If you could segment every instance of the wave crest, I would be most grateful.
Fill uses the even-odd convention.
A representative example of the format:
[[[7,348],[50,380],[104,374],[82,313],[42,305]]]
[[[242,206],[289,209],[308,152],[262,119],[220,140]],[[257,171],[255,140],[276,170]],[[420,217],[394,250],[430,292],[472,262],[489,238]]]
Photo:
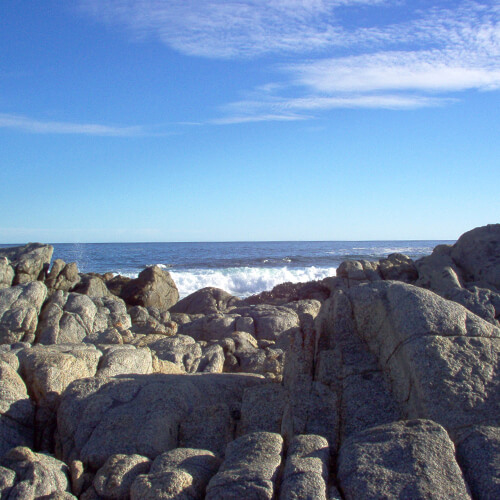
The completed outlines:
[[[197,269],[182,271],[169,271],[178,288],[181,299],[182,298],[204,287],[215,287],[220,288],[231,294],[241,298],[268,290],[281,283],[288,282],[305,282],[322,279],[329,276],[335,276],[336,268],[324,268],[312,267],[295,269],[281,268],[257,268],[244,267],[240,268],[230,268],[215,270],[203,270]]]

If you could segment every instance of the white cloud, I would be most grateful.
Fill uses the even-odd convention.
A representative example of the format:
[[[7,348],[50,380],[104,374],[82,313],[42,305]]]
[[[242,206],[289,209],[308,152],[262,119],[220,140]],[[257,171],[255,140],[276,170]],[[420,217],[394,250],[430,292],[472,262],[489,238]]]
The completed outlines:
[[[311,88],[319,92],[360,92],[389,90],[458,91],[475,88],[480,89],[497,89],[500,85],[500,66],[491,68],[488,61],[475,61],[455,50],[445,51],[433,51],[403,52],[384,52],[352,57],[318,60],[289,66],[288,69],[293,76],[295,83]]]
[[[335,10],[339,7],[373,6],[390,3],[390,0],[267,0],[156,0],[80,0],[82,10],[107,23],[126,27],[138,38],[155,36],[171,47],[185,54],[207,57],[223,58],[256,56],[267,53],[280,52],[304,53],[346,43],[344,31],[336,21]]]
[[[270,120],[296,120],[312,117],[311,113],[340,107],[406,109],[442,105],[456,100],[458,92],[472,89],[485,91],[500,89],[500,4],[498,0],[442,0],[429,7],[429,3],[416,0],[110,0],[80,0],[82,8],[93,16],[110,24],[124,26],[138,37],[156,37],[172,48],[184,54],[215,58],[249,58],[269,54],[301,57],[293,63],[275,66],[280,75],[277,81],[261,85],[246,99],[224,106],[224,116],[210,122],[223,124]]]
[[[144,130],[140,127],[118,127],[96,124],[84,124],[50,121],[42,121],[20,115],[6,114],[0,113],[0,127],[21,130],[26,132],[42,134],[72,134],[100,136],[127,137],[144,135]]]

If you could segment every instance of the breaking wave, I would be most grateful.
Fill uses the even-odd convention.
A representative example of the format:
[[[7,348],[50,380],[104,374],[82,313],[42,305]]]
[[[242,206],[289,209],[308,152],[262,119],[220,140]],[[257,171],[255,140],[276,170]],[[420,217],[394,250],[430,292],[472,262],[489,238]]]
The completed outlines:
[[[335,276],[336,268],[321,268],[312,266],[305,268],[290,269],[286,267],[276,268],[256,268],[244,267],[220,269],[196,269],[181,271],[170,270],[170,274],[178,287],[181,298],[186,296],[204,287],[215,287],[220,288],[231,294],[242,298],[271,289],[278,284],[286,282],[305,282],[322,279],[329,276]]]

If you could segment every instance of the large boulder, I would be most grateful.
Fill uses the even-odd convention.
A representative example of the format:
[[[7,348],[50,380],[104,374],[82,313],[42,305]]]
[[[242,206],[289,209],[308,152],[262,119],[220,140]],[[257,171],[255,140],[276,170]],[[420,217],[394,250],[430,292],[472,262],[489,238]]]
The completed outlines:
[[[71,382],[77,379],[94,376],[102,353],[92,345],[78,344],[71,345],[35,346],[21,350],[18,354],[20,365],[20,372],[27,385],[29,393],[36,405],[35,432],[36,437],[35,444],[37,449],[47,451],[53,451],[53,437],[56,425],[55,414],[60,395]]]
[[[17,247],[9,247],[0,249],[0,257],[5,257],[9,260],[15,271],[14,285],[22,284],[38,280],[43,280],[48,270],[54,249],[51,245],[47,245],[38,243],[30,243],[26,245]]]
[[[113,346],[103,347],[104,353],[100,361],[98,370],[96,376],[103,377],[114,377],[119,375],[140,374],[149,374],[153,372],[153,362],[151,350],[146,347],[140,348],[130,345],[117,345]]]
[[[178,302],[170,308],[170,312],[176,313],[197,314],[214,314],[227,312],[238,305],[240,300],[221,289],[212,287],[205,287],[189,295]]]
[[[340,451],[338,462],[338,479],[346,500],[355,500],[363,498],[440,498],[463,500],[471,498],[460,468],[456,462],[454,446],[445,430],[440,425],[428,420],[411,420],[398,422],[368,429],[353,435],[344,443]]]
[[[451,433],[462,427],[479,424],[500,425],[498,402],[500,398],[500,381],[498,376],[500,365],[500,329],[483,320],[455,302],[448,301],[429,291],[410,285],[397,282],[378,282],[350,288],[345,295],[351,309],[351,318],[332,329],[335,324],[335,310],[342,296],[339,292],[326,302],[318,324],[322,337],[330,337],[342,326],[345,330],[345,335],[360,339],[364,342],[389,381],[393,396],[407,418],[428,418],[440,423]]]
[[[451,250],[451,256],[456,264],[459,266],[463,273],[466,281],[475,282],[480,286],[500,292],[500,224],[493,224],[476,228],[463,234],[453,246]]]
[[[224,374],[205,374],[201,375],[135,375],[112,378],[91,378],[74,381],[63,393],[58,411],[58,454],[68,463],[73,460],[80,460],[92,471],[97,471],[112,454],[138,454],[153,459],[161,453],[180,446],[208,449],[215,452],[222,448],[234,437],[231,431],[240,413],[242,394],[246,387],[263,383],[265,379],[250,375]],[[210,417],[211,408],[219,407],[225,418],[223,422]]]
[[[12,448],[18,446],[33,446],[34,432],[34,407],[28,396],[25,384],[21,378],[11,366],[0,360],[0,458]]]
[[[130,489],[134,481],[139,475],[148,473],[151,467],[152,462],[149,458],[135,454],[129,455],[117,454],[109,457],[105,464],[99,470],[96,474],[93,483],[94,488],[98,495],[105,499],[126,499],[130,498]]]
[[[169,310],[179,299],[179,294],[176,286],[169,273],[157,265],[144,268],[137,278],[130,281],[121,289],[120,297],[124,299],[127,304],[132,305],[138,305],[146,307],[152,306],[162,310]]]
[[[38,316],[47,295],[47,289],[43,283],[39,282],[32,282],[27,284],[15,286],[4,289],[0,289],[0,344],[13,344],[20,341],[30,343],[34,341],[35,337],[35,333],[38,323]]]
[[[123,300],[116,297],[95,297],[74,293],[66,293],[58,289],[50,298],[44,306],[40,316],[36,337],[38,342],[42,344],[77,343],[82,341],[86,337],[113,327],[127,329],[132,325]]]

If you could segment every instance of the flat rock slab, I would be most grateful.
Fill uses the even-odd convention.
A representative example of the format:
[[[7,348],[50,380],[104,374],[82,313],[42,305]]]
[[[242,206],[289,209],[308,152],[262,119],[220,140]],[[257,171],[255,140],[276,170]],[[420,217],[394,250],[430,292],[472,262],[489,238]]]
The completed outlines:
[[[239,417],[243,391],[246,387],[266,383],[262,377],[240,374],[173,375],[154,374],[147,375],[122,376],[114,378],[92,378],[74,381],[62,395],[58,413],[58,451],[65,461],[81,460],[88,469],[95,471],[101,467],[112,454],[139,454],[153,459],[161,453],[179,446],[180,428],[191,427],[191,433],[182,432],[183,446],[191,447],[189,435],[196,439],[196,448],[222,448],[231,437],[211,428],[212,422],[203,416],[203,409],[224,406],[226,414],[231,421]],[[230,429],[235,422],[230,422]],[[194,433],[193,426],[198,427]]]
[[[471,498],[460,468],[455,460],[455,448],[444,428],[434,422],[427,420],[411,420],[398,422],[372,428],[353,435],[345,441],[340,451],[338,465],[338,477],[340,486],[346,500],[355,500],[373,498],[435,498],[463,500]]]

